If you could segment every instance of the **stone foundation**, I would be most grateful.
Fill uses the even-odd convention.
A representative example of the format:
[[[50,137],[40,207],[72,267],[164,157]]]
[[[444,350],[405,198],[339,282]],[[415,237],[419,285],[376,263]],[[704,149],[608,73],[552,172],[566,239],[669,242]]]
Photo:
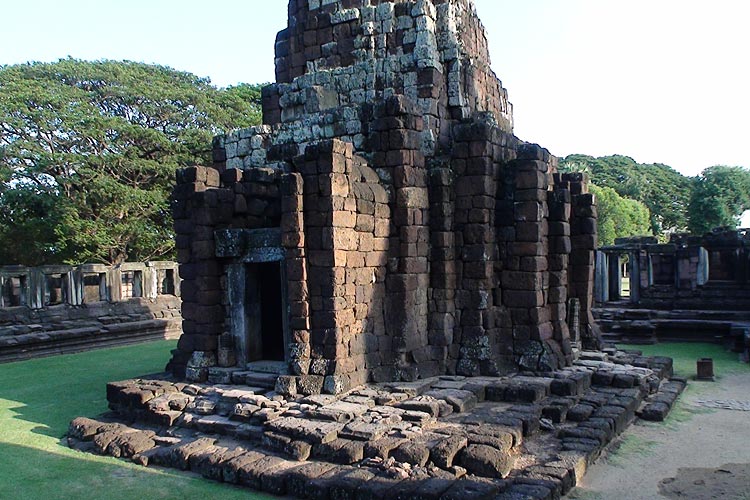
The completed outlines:
[[[240,371],[212,369],[211,384],[190,384],[161,379],[109,383],[106,396],[118,420],[77,418],[71,424],[68,440],[71,447],[127,459],[142,465],[158,465],[196,472],[208,478],[280,495],[302,498],[559,498],[579,482],[590,462],[637,417],[650,420],[663,420],[686,383],[672,377],[671,359],[642,357],[634,353],[584,353],[572,367],[545,373],[523,373],[508,377],[443,376],[411,382],[370,385],[343,394],[283,397],[258,387],[230,384],[244,381]]]

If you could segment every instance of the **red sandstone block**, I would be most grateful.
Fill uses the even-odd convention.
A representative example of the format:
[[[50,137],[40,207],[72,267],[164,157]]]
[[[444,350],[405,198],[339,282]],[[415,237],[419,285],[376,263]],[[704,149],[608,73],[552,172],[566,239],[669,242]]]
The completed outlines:
[[[235,168],[225,169],[221,174],[221,180],[224,184],[229,185],[233,185],[242,181],[243,174],[243,170]]]
[[[305,260],[301,258],[293,258],[291,259],[287,258],[285,262],[286,268],[286,275],[288,280],[293,281],[305,281],[307,278],[306,267],[304,264]]]
[[[464,226],[463,233],[463,239],[465,244],[484,243],[488,243],[492,241],[492,232],[490,228],[483,224],[468,224]]]
[[[569,255],[565,254],[550,254],[547,258],[550,271],[563,271],[567,270],[569,262]]]
[[[538,290],[542,288],[542,277],[541,273],[533,272],[503,271],[501,279],[501,282],[504,289],[513,290]]]
[[[570,262],[573,266],[589,266],[593,268],[594,263],[595,259],[593,251],[585,250],[581,251],[575,250],[571,253]]]
[[[546,221],[534,224],[518,224],[515,229],[516,235],[516,240],[520,242],[538,242],[547,237],[547,226]],[[563,252],[555,252],[559,254]]]
[[[366,215],[360,214],[356,216],[356,220],[355,229],[362,232],[368,232],[370,233],[374,231],[375,223],[375,218],[371,215]]]
[[[571,238],[567,237],[555,237],[549,239],[550,250],[550,254],[569,254],[571,251]]]
[[[553,338],[553,333],[554,333],[552,325],[550,322],[535,325],[532,324],[530,328],[530,334],[532,339],[541,340],[548,340]]]
[[[596,249],[597,238],[596,234],[583,234],[581,235],[575,235],[570,238],[572,246],[577,249]]]
[[[537,242],[514,242],[509,244],[511,255],[520,256],[544,256],[547,252],[547,245]]]
[[[549,228],[549,236],[569,236],[571,228],[569,223],[565,222],[556,221],[554,222],[550,221],[548,226]]]
[[[546,202],[548,198],[549,191],[540,189],[520,189],[515,191],[514,196],[514,200],[518,202],[527,201]]]
[[[547,190],[548,186],[548,178],[547,174],[539,170],[521,170],[516,173],[515,178],[515,187],[518,189],[535,189]]]
[[[594,269],[593,266],[574,266],[569,273],[569,280],[572,282],[584,283],[587,282],[593,278]]]
[[[355,268],[361,267],[365,265],[365,255],[363,252],[355,251],[348,251],[346,257],[346,265],[350,268]]]
[[[206,170],[206,187],[219,187],[221,184],[221,180],[219,171],[213,168],[207,167]]]
[[[491,157],[493,153],[492,144],[486,141],[471,141],[469,144],[469,156],[472,157],[490,156]]]
[[[456,196],[471,196],[479,194],[485,194],[491,196],[495,196],[496,184],[492,177],[483,175],[481,176],[465,176],[456,180]]]
[[[491,218],[493,214],[490,210],[484,209],[479,209],[473,208],[469,210],[467,219],[468,223],[474,223],[487,224],[491,222]]]
[[[215,246],[213,241],[193,241],[190,248],[192,257],[195,259],[210,259],[215,258]]]
[[[375,239],[374,243],[376,249],[378,249],[377,240],[383,240],[387,241],[390,234],[390,221],[387,219],[376,219],[375,224],[374,233]],[[383,243],[382,244],[387,250],[387,246]]]
[[[332,214],[332,224],[334,227],[355,228],[357,219],[355,212],[347,211],[334,211]]]
[[[522,291],[520,290],[504,290],[504,303],[509,307],[529,308],[534,307],[538,307],[544,305],[544,298],[542,290],[535,290],[531,291],[527,290]]]
[[[394,183],[395,187],[424,187],[427,185],[426,172],[424,168],[418,167],[412,165],[396,166],[393,173]]]
[[[202,166],[194,166],[193,167],[189,167],[177,171],[177,179],[178,183],[206,183],[207,179],[207,168]]]
[[[466,162],[466,175],[477,176],[495,176],[496,166],[491,157],[481,156],[483,157],[471,157]]]
[[[384,252],[367,252],[365,259],[365,265],[368,267],[376,267],[385,266],[387,262],[387,254]]]
[[[544,220],[545,214],[545,206],[543,203],[531,201],[526,201],[522,202],[518,202],[514,203],[514,220],[521,222],[528,221],[536,222]]]
[[[572,229],[574,234],[593,235],[597,233],[597,228],[596,219],[585,217],[587,218],[577,218],[574,222]]]
[[[529,314],[530,320],[532,324],[540,324],[549,323],[551,320],[551,312],[549,307],[535,307],[529,309]]]

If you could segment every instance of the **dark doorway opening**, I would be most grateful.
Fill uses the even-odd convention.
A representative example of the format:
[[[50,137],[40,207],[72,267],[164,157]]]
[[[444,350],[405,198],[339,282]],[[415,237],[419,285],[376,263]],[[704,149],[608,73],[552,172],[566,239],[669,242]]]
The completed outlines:
[[[257,264],[259,290],[262,355],[262,359],[283,361],[285,357],[283,323],[282,318],[282,299],[280,262]]]
[[[285,361],[285,352],[282,281],[280,262],[259,263],[248,264],[246,268],[246,292],[245,296],[247,361],[265,360],[270,361]]]
[[[668,254],[652,254],[651,257],[653,284],[658,285],[675,285],[675,259],[674,255]]]

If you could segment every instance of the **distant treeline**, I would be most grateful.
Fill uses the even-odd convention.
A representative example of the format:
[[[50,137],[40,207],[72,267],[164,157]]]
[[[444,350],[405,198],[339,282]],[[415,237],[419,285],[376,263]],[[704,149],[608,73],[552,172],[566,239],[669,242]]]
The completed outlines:
[[[596,158],[586,155],[574,154],[561,159],[560,170],[588,172],[593,184],[592,191],[597,195],[599,206],[599,245],[611,244],[618,237],[649,234],[663,238],[672,232],[688,232],[703,234],[716,227],[736,225],[741,214],[750,207],[750,171],[740,166],[711,166],[695,177],[686,177],[666,164],[640,164],[628,156],[615,155]]]

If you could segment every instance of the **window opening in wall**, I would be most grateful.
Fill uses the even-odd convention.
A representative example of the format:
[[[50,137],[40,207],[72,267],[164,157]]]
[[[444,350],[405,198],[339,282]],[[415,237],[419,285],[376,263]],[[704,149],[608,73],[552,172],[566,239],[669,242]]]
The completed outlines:
[[[121,273],[121,295],[123,299],[142,297],[142,271],[126,271]]]
[[[174,269],[164,269],[158,271],[159,287],[159,294],[164,295],[175,295],[174,273]]]
[[[2,290],[3,307],[14,307],[26,305],[27,286],[26,281],[26,276],[13,276],[4,279]]]
[[[48,274],[44,276],[45,282],[45,305],[49,306],[61,304],[66,300],[66,293],[64,285],[64,278],[62,274]]]
[[[630,298],[630,263],[629,254],[619,256],[619,264],[621,269],[620,278],[621,276],[620,285],[620,298]]]
[[[709,281],[735,281],[737,259],[736,252],[732,249],[726,249],[724,250],[709,250],[708,277]]]
[[[92,303],[106,300],[106,273],[97,273],[95,274],[85,274],[83,277],[83,303]]]
[[[652,282],[656,285],[674,285],[675,281],[675,256],[670,254],[653,254],[650,256],[651,260]]]

